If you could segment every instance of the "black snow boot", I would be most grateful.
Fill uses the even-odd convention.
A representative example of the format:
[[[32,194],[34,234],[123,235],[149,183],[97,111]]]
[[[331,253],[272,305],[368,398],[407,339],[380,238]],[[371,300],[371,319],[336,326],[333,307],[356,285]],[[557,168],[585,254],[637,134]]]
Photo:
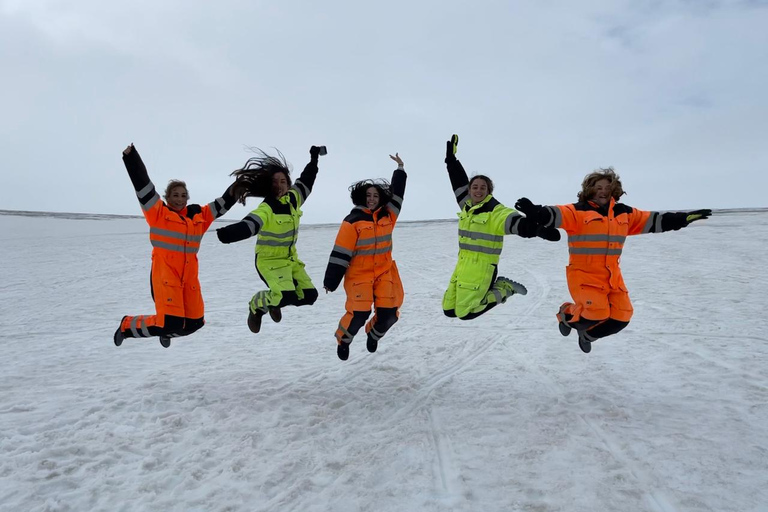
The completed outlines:
[[[282,315],[281,308],[275,307],[270,307],[268,311],[271,318],[275,323],[279,323],[282,319]]]
[[[254,313],[249,310],[249,314],[247,322],[249,329],[254,333],[259,333],[261,326],[263,314],[260,310]]]
[[[582,352],[587,353],[591,352],[591,342],[590,338],[586,333],[586,331],[581,331],[581,329],[578,333],[578,343],[580,348]]]
[[[125,338],[125,337],[121,329],[122,324],[123,320],[127,317],[124,316],[120,323],[117,330],[115,331],[113,339],[115,346],[119,347],[122,343]]]
[[[369,332],[367,339],[367,350],[371,353],[375,353],[377,350],[378,344],[378,340],[374,339]]]
[[[340,360],[345,361],[348,359],[349,355],[349,344],[344,342],[337,344],[337,356],[338,356]]]
[[[171,343],[170,338],[166,336],[160,336],[159,339],[161,345],[165,348],[169,348]]]

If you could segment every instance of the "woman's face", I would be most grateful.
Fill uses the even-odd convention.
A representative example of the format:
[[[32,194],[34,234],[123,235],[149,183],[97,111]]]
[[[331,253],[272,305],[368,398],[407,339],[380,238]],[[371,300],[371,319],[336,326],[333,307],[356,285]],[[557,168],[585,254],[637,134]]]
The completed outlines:
[[[166,199],[168,206],[173,210],[178,212],[182,210],[187,206],[188,198],[188,192],[184,186],[176,186],[170,190],[168,197]]]
[[[272,191],[276,198],[279,198],[286,194],[289,190],[287,177],[283,172],[278,172],[273,175],[272,182]]]
[[[369,187],[366,191],[366,204],[367,208],[371,210],[375,210],[379,205],[380,199],[379,190],[375,187]]]
[[[611,197],[611,182],[607,179],[600,179],[595,183],[593,196],[590,200],[602,207],[610,203]]]
[[[472,181],[470,186],[469,193],[470,199],[472,202],[472,204],[477,204],[483,201],[489,194],[487,182],[483,179],[479,178]]]

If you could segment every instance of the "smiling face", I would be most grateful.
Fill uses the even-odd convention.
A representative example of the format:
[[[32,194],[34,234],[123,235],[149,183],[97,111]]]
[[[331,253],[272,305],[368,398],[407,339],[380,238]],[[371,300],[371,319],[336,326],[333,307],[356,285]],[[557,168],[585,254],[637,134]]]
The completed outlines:
[[[275,197],[279,198],[283,196],[287,193],[289,189],[287,176],[281,172],[276,172],[272,178],[272,191]]]
[[[489,192],[489,188],[487,182],[481,178],[477,178],[472,181],[470,185],[469,192],[469,197],[473,204],[477,204],[481,202],[488,196]]]
[[[610,203],[611,198],[612,194],[612,189],[611,182],[607,179],[600,179],[595,183],[594,188],[594,193],[591,199],[592,201],[602,207]]]
[[[366,193],[366,204],[367,208],[371,210],[375,210],[379,205],[380,200],[380,196],[379,192],[377,188],[372,186],[367,188]]]
[[[166,201],[169,207],[173,210],[177,212],[183,210],[187,206],[188,198],[188,193],[186,187],[179,185],[171,188],[166,197]]]

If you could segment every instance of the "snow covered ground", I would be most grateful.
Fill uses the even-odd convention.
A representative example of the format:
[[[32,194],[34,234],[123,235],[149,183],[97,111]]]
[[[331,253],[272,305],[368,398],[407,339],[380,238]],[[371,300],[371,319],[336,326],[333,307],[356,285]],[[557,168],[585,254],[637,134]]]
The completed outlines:
[[[632,323],[621,334],[596,343],[588,356],[579,351],[575,336],[562,338],[553,315],[568,296],[565,280],[567,244],[507,237],[499,273],[524,283],[530,290],[472,322],[444,318],[440,300],[457,257],[455,222],[401,223],[395,231],[395,254],[407,294],[401,317],[374,355],[367,353],[363,335],[353,342],[349,362],[338,361],[332,334],[343,311],[344,293],[322,294],[314,307],[287,308],[279,325],[266,319],[261,334],[253,336],[246,327],[247,301],[262,286],[253,269],[253,239],[230,246],[220,244],[212,231],[203,241],[200,259],[207,324],[201,331],[164,349],[157,341],[128,340],[117,349],[111,339],[122,315],[150,313],[148,228],[142,219],[0,215],[0,511],[377,511],[551,511],[768,512],[768,332],[766,328],[768,211],[723,212],[679,232],[633,237],[627,241],[622,266],[636,310]],[[337,226],[304,226],[298,249],[319,288]]]

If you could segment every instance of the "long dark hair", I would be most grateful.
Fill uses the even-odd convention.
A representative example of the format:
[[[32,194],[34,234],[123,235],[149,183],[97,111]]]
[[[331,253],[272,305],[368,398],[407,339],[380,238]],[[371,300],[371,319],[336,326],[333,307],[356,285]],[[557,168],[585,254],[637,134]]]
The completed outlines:
[[[365,179],[352,184],[349,188],[351,200],[356,206],[367,207],[367,199],[366,195],[369,188],[373,187],[379,192],[379,203],[377,209],[389,203],[392,198],[391,185],[387,180],[383,179],[371,180],[373,179]]]
[[[230,175],[235,176],[240,188],[237,200],[244,204],[247,197],[259,197],[263,198],[274,197],[272,182],[274,175],[282,172],[286,177],[289,187],[293,184],[290,176],[291,168],[285,157],[280,151],[276,150],[278,156],[271,156],[259,148],[253,147],[249,149],[258,155],[248,159],[242,168],[233,171]]]

